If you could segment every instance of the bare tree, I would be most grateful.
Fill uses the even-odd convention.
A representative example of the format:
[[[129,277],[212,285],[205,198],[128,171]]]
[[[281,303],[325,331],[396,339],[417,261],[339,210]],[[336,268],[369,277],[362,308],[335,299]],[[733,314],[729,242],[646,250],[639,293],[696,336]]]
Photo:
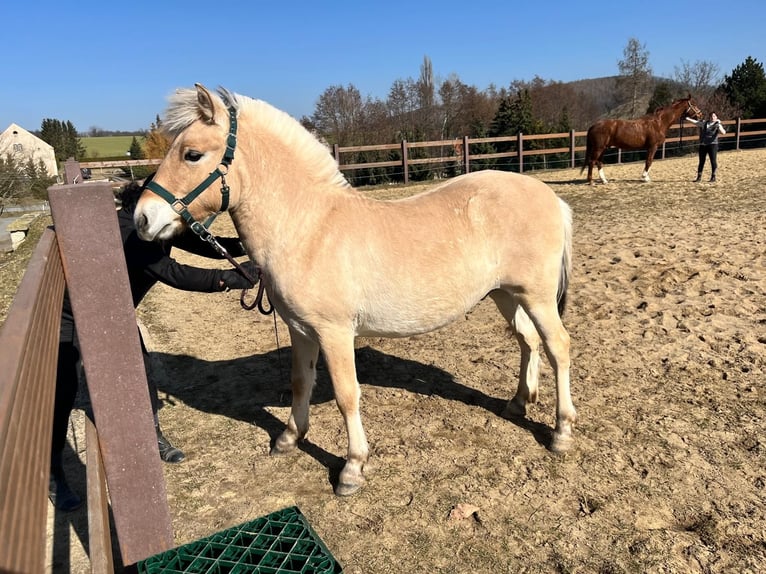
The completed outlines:
[[[681,85],[686,90],[693,94],[694,97],[704,104],[713,94],[720,83],[720,73],[719,66],[711,61],[699,60],[691,63],[682,59],[681,66],[674,66],[674,74],[673,79]]]
[[[423,62],[420,69],[420,75],[416,84],[418,104],[418,110],[417,129],[420,136],[428,139],[432,139],[440,136],[442,126],[438,124],[436,109],[436,89],[432,63],[428,56],[424,56]]]
[[[640,43],[638,39],[631,37],[623,51],[624,58],[618,61],[618,67],[620,74],[618,81],[618,88],[622,95],[624,100],[629,106],[630,117],[635,117],[644,111],[640,103],[640,99],[651,90],[652,76],[652,70],[649,64],[649,53],[645,45]]]
[[[339,86],[332,86],[326,89],[319,98],[311,120],[323,136],[327,139],[329,144],[354,145],[356,136],[360,129],[363,107],[362,97],[358,89],[350,83],[347,87]]]

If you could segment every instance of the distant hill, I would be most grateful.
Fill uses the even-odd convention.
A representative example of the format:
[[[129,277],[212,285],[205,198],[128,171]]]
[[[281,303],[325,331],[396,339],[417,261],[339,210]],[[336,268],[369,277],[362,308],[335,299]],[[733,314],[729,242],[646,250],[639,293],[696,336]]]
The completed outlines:
[[[627,118],[631,116],[627,105],[619,103],[617,84],[619,76],[605,77],[579,80],[566,83],[585,98],[591,99],[602,118]],[[681,85],[677,82],[668,78],[654,77],[652,81],[653,85],[663,82],[669,85],[672,92],[677,92],[679,97],[683,95]],[[638,109],[641,115],[647,112],[652,95],[651,91],[642,95],[638,101]]]

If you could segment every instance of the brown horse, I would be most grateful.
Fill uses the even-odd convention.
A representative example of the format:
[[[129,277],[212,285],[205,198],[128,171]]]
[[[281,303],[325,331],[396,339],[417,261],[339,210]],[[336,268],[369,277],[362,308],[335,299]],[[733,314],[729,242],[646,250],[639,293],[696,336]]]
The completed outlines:
[[[603,156],[607,148],[612,147],[628,150],[647,150],[647,154],[642,179],[650,182],[649,173],[657,148],[664,143],[668,128],[681,117],[702,118],[702,113],[692,100],[692,95],[687,97],[673,101],[670,105],[659,108],[652,113],[634,120],[606,119],[593,124],[588,130],[585,160],[581,172],[588,166],[588,183],[593,185],[592,175],[594,166],[598,167],[599,177],[603,183],[607,183],[603,170]]]
[[[377,201],[350,187],[327,148],[294,119],[265,103],[220,89],[217,96],[198,85],[196,90],[181,90],[173,97],[164,125],[176,138],[135,210],[135,221],[141,239],[167,239],[189,223],[203,237],[203,220],[227,208],[250,257],[260,264],[267,297],[289,328],[292,346],[292,409],[287,426],[274,445],[273,454],[292,452],[309,431],[309,404],[321,348],[348,434],[347,460],[335,492],[342,495],[351,494],[364,484],[363,468],[368,458],[368,446],[360,415],[360,387],[356,379],[354,337],[402,337],[429,332],[461,317],[486,296],[491,297],[521,346],[520,378],[516,393],[506,406],[505,416],[524,417],[527,403],[534,403],[538,393],[539,346],[541,342],[556,377],[556,422],[549,447],[563,452],[572,446],[576,412],[570,396],[570,340],[561,320],[571,262],[572,233],[570,208],[541,180],[510,172],[480,171],[454,178],[429,191],[401,200]],[[220,192],[213,183],[222,179]]]

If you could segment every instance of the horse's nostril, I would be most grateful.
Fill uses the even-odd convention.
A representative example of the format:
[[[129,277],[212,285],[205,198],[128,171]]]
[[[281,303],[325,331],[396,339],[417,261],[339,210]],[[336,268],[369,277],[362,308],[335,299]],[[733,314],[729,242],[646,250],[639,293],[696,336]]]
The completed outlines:
[[[137,216],[135,223],[138,230],[144,229],[147,225],[147,220],[146,215],[142,213]]]

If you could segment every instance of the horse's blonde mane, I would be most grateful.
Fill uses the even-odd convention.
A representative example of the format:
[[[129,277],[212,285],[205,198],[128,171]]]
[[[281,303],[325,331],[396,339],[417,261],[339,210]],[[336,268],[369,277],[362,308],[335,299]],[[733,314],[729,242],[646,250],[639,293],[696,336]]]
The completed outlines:
[[[223,106],[236,108],[238,117],[245,117],[261,130],[279,138],[287,146],[296,150],[297,154],[310,166],[310,172],[319,178],[328,180],[337,185],[348,187],[348,182],[338,168],[337,163],[325,145],[291,116],[263,101],[231,92],[223,87],[219,87],[217,93],[211,95],[218,98]],[[184,130],[195,121],[201,119],[196,88],[180,88],[168,98],[169,102],[162,128],[172,138]]]

